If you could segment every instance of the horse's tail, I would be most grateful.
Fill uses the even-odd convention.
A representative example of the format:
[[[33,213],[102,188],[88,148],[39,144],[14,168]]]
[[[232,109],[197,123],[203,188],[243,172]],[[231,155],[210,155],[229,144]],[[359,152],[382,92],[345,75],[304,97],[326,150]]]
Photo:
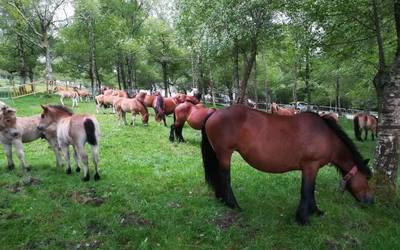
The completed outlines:
[[[212,187],[218,197],[219,192],[220,194],[222,190],[221,176],[219,172],[219,161],[217,157],[215,152],[210,143],[207,135],[205,126],[208,119],[212,114],[212,113],[205,118],[204,123],[202,127],[202,134],[201,149],[206,182]]]
[[[355,136],[358,141],[362,141],[360,128],[359,121],[359,116],[355,116],[353,120],[354,124],[354,132]]]
[[[92,145],[97,145],[97,134],[95,122],[92,119],[88,118],[84,121],[84,127],[86,134],[87,138],[87,142]]]
[[[156,101],[156,105],[155,109],[157,118],[161,121],[163,118],[164,120],[165,115],[164,106],[164,98],[160,95],[162,94],[158,95]]]

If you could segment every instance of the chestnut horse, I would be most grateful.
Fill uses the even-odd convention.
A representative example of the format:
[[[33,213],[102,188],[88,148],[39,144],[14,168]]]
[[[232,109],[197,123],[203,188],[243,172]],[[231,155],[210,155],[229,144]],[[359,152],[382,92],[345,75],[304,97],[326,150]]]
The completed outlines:
[[[331,112],[327,113],[323,112],[320,115],[321,117],[333,120],[334,121],[337,123],[339,123],[339,118],[337,113]]]
[[[375,135],[376,135],[378,123],[378,119],[374,116],[362,113],[361,114],[357,114],[353,119],[354,125],[354,130],[355,136],[358,141],[362,141],[361,135],[363,129],[365,132],[365,136],[364,140],[367,140],[368,132],[370,129],[371,133],[372,140],[374,140]]]
[[[135,98],[120,98],[115,101],[114,106],[120,122],[124,121],[125,125],[127,125],[126,116],[126,112],[130,112],[132,116],[132,120],[131,125],[135,127],[135,118],[138,113],[140,113],[142,117],[142,121],[143,125],[147,126],[148,124],[148,120],[149,116],[147,107],[144,104],[144,103]]]
[[[220,199],[228,206],[232,208],[239,208],[231,187],[230,166],[233,151],[237,151],[248,164],[261,171],[272,173],[281,173],[293,170],[302,170],[301,198],[296,215],[296,220],[301,224],[308,224],[308,217],[313,214],[322,215],[316,203],[314,194],[316,177],[319,169],[329,163],[335,164],[343,176],[341,186],[348,189],[353,196],[359,201],[367,204],[374,202],[370,191],[367,178],[371,177],[371,171],[353,143],[339,125],[329,119],[325,119],[314,113],[307,112],[292,116],[281,116],[269,114],[240,105],[234,105],[225,109],[215,111],[205,119],[205,123],[202,129],[202,154],[206,180],[214,189],[216,197]]]
[[[215,108],[208,108],[201,104],[196,104],[196,105],[191,102],[186,102],[182,103],[177,106],[174,111],[174,122],[171,126],[170,134],[169,138],[172,143],[176,138],[178,142],[185,142],[184,137],[183,139],[182,133],[183,127],[186,121],[188,122],[189,126],[196,130],[201,130],[202,126],[207,115],[215,111]]]
[[[293,108],[284,108],[280,107],[275,103],[273,102],[271,105],[271,113],[274,114],[289,116],[296,114],[298,112]]]
[[[79,94],[75,89],[73,90],[66,90],[62,87],[59,87],[57,86],[53,89],[57,92],[55,93],[60,96],[60,101],[63,106],[64,106],[64,101],[63,103],[64,98],[70,98],[72,102],[72,107],[77,107],[78,105]]]
[[[85,151],[85,145],[87,141],[92,147],[93,162],[95,170],[94,180],[96,181],[100,179],[97,166],[98,166],[99,154],[98,150],[99,146],[99,138],[100,134],[99,125],[96,118],[94,116],[86,114],[73,114],[73,112],[64,106],[54,105],[46,105],[41,107],[43,110],[39,124],[37,127],[40,131],[44,131],[51,126],[55,125],[58,143],[64,154],[64,159],[66,163],[66,173],[71,174],[69,151],[69,146],[72,145],[74,150],[74,157],[76,165],[76,172],[80,172],[79,161],[81,161],[83,165],[83,181],[89,181],[90,177],[88,170],[88,157]]]

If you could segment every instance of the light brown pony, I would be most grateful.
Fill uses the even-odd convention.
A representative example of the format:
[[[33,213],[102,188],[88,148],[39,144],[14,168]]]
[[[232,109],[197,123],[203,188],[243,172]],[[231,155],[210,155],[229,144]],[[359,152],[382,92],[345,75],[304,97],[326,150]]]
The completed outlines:
[[[78,106],[78,102],[79,96],[78,92],[74,90],[66,90],[62,87],[59,87],[57,86],[53,89],[57,92],[55,93],[60,96],[60,101],[63,106],[64,106],[64,101],[63,103],[64,98],[70,98],[72,102],[72,107],[76,107]]]
[[[40,116],[22,117],[16,117],[16,111],[6,106],[1,108],[0,115],[0,141],[3,145],[8,163],[8,169],[14,169],[14,164],[12,158],[12,145],[15,145],[17,156],[21,164],[23,170],[29,170],[29,168],[25,158],[23,147],[23,143],[28,143],[41,138],[45,138],[49,143],[56,156],[56,163],[57,167],[61,167],[61,157],[60,150],[58,146],[55,127],[50,125],[46,130],[40,131],[37,128],[40,120]]]
[[[115,113],[114,102],[120,97],[111,95],[105,95],[101,94],[95,97],[96,107],[96,112],[99,113],[102,108],[103,112],[104,113],[105,113],[105,109],[109,107],[113,108],[112,109],[112,113]]]
[[[214,189],[216,197],[220,199],[228,206],[232,208],[239,207],[232,190],[231,185],[230,169],[232,153],[236,150],[249,165],[263,172],[276,173],[281,173],[294,170],[302,170],[301,198],[296,215],[296,220],[301,224],[306,224],[311,214],[321,215],[322,211],[317,207],[314,194],[315,190],[315,182],[319,169],[329,163],[333,164],[338,168],[342,175],[341,187],[348,190],[359,201],[368,204],[374,202],[370,191],[367,178],[371,176],[371,171],[351,140],[338,124],[329,119],[324,119],[315,113],[307,112],[292,116],[281,116],[269,114],[240,105],[234,105],[225,109],[215,111],[205,119],[205,123],[202,129],[202,142],[201,146],[206,180]]]
[[[114,105],[120,124],[123,121],[125,125],[127,125],[126,116],[127,112],[131,113],[132,117],[132,121],[130,125],[135,126],[135,118],[138,113],[140,113],[142,117],[142,121],[143,125],[147,126],[148,124],[148,120],[149,116],[147,108],[142,102],[135,98],[120,98],[115,101]]]
[[[81,89],[75,88],[75,90],[78,94],[81,102],[83,102],[83,98],[85,98],[85,101],[88,102],[91,97],[91,93],[87,90],[85,89]]]
[[[273,102],[271,105],[271,113],[274,114],[282,115],[287,116],[291,116],[296,114],[298,112],[293,108],[284,108],[280,107],[275,103]]]
[[[183,126],[187,120],[189,126],[196,130],[201,130],[205,119],[209,114],[216,110],[213,108],[208,108],[202,104],[194,104],[190,102],[185,102],[180,104],[175,108],[174,113],[174,122],[171,126],[170,134],[169,138],[172,143],[176,138],[178,142],[183,142],[185,141],[182,135]]]
[[[42,105],[43,110],[38,128],[39,130],[43,131],[51,126],[55,126],[56,130],[58,143],[64,154],[64,159],[66,162],[66,173],[71,174],[69,151],[69,145],[72,145],[74,150],[74,157],[76,164],[76,171],[80,172],[79,161],[81,161],[83,165],[83,181],[89,181],[90,177],[88,170],[88,157],[85,151],[85,143],[88,142],[92,147],[93,162],[95,170],[94,180],[96,181],[100,179],[98,168],[99,152],[98,154],[100,132],[97,120],[94,116],[86,114],[73,114],[72,111],[63,106],[55,105]]]
[[[115,96],[120,97],[127,98],[129,97],[126,91],[122,90],[113,90],[112,95]]]
[[[368,130],[370,130],[372,139],[373,141],[377,132],[378,120],[375,116],[370,115],[363,113],[362,113],[355,115],[353,119],[354,125],[354,130],[355,136],[357,140],[362,141],[361,135],[363,130],[365,131],[365,135],[364,140],[367,140],[368,132]]]

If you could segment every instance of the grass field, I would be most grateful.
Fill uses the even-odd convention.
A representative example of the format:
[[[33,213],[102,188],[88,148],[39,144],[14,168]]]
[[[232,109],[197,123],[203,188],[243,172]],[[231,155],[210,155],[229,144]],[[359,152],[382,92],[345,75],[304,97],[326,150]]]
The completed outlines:
[[[89,249],[93,248],[110,249],[351,249],[400,249],[400,206],[393,210],[377,204],[367,208],[361,206],[348,193],[338,192],[339,175],[333,167],[322,168],[318,176],[316,198],[320,208],[326,212],[322,218],[311,218],[311,225],[303,227],[295,224],[294,215],[300,196],[300,172],[294,172],[278,175],[261,173],[250,167],[235,153],[232,165],[232,185],[242,211],[233,211],[225,207],[215,199],[211,191],[205,184],[199,145],[201,138],[200,132],[185,128],[183,132],[187,143],[174,145],[168,141],[169,129],[155,123],[152,116],[148,127],[142,127],[140,120],[137,127],[118,126],[114,114],[97,114],[101,127],[100,168],[101,181],[81,182],[81,174],[75,173],[68,177],[63,169],[55,168],[55,157],[44,140],[24,145],[26,158],[32,169],[28,174],[23,174],[16,157],[17,168],[12,172],[5,170],[5,154],[1,151],[0,186],[0,249]],[[14,104],[20,117],[41,112],[39,104],[58,103],[58,99],[40,95],[16,99]],[[357,143],[365,158],[372,156],[374,148],[373,142]],[[75,111],[95,113],[95,103],[82,103]],[[351,122],[341,120],[342,124],[353,138]],[[90,173],[93,178],[93,167]]]

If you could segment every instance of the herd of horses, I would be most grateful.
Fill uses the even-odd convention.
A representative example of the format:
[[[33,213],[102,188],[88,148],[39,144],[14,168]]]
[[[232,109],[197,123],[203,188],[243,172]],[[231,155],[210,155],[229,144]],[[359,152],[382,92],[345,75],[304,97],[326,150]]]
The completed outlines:
[[[284,108],[272,103],[270,112],[263,112],[238,104],[222,109],[210,108],[201,103],[199,95],[191,96],[184,94],[178,94],[173,97],[164,97],[158,92],[150,94],[141,91],[135,97],[129,97],[125,91],[108,89],[103,89],[101,94],[95,97],[96,112],[105,112],[105,108],[112,108],[112,112],[116,114],[119,123],[128,124],[125,113],[131,113],[132,117],[131,125],[135,127],[135,115],[140,114],[142,118],[142,124],[147,127],[149,120],[149,107],[154,110],[156,122],[166,124],[166,116],[173,113],[174,121],[170,128],[169,140],[173,141],[184,142],[182,130],[186,122],[194,129],[202,131],[201,150],[206,181],[213,189],[217,198],[231,208],[240,208],[231,186],[231,158],[234,151],[238,152],[249,165],[261,171],[271,173],[282,173],[298,169],[302,173],[301,196],[296,215],[297,222],[303,225],[308,223],[310,215],[323,215],[317,204],[315,197],[315,182],[319,169],[328,164],[334,165],[342,175],[341,188],[350,192],[356,200],[368,204],[373,203],[373,197],[367,181],[373,175],[367,164],[368,160],[363,159],[353,142],[340,126],[338,116],[333,113],[298,112],[296,109]],[[91,178],[88,169],[88,158],[84,145],[87,143],[91,145],[95,172],[94,180],[99,180],[100,176],[98,172],[100,127],[95,115],[87,114],[75,114],[63,105],[63,97],[76,98],[72,92],[80,96],[77,90],[70,91],[57,89],[62,105],[42,105],[42,114],[30,117],[17,117],[15,110],[3,104],[0,111],[0,141],[3,145],[10,170],[14,168],[11,149],[13,144],[23,169],[29,171],[23,151],[23,144],[41,138],[46,139],[55,153],[57,166],[65,165],[67,175],[71,173],[69,146],[72,145],[77,173],[83,165],[83,181],[87,181]],[[359,114],[354,117],[354,128],[356,140],[362,140],[360,131],[364,130],[366,140],[368,130],[372,131],[372,139],[376,136],[377,118],[366,114]],[[78,104],[73,101],[73,107]]]

